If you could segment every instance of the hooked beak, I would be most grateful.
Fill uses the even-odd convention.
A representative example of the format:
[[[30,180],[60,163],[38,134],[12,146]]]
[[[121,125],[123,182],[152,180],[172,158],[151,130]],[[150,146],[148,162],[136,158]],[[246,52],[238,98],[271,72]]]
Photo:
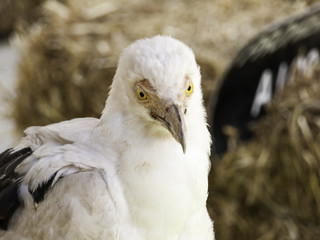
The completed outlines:
[[[154,113],[151,113],[152,117],[158,120],[165,125],[165,126],[169,131],[174,138],[182,147],[183,153],[187,152],[186,151],[185,132],[185,124],[184,120],[183,115],[180,109],[176,104],[171,104],[173,105],[170,105],[164,116],[165,117],[162,117]]]

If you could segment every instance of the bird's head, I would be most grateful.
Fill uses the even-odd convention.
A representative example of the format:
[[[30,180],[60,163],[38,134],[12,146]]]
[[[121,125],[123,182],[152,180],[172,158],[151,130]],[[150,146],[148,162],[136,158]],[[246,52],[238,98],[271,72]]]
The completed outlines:
[[[186,138],[187,128],[186,119],[190,113],[198,104],[202,104],[202,97],[200,83],[200,72],[193,53],[191,49],[181,42],[170,37],[161,36],[157,36],[152,38],[139,40],[134,43],[125,49],[119,60],[118,67],[110,92],[109,98],[115,99],[127,113],[140,121],[142,121],[154,131],[162,132],[168,136],[168,131],[176,141],[181,144],[184,153],[186,149]]]

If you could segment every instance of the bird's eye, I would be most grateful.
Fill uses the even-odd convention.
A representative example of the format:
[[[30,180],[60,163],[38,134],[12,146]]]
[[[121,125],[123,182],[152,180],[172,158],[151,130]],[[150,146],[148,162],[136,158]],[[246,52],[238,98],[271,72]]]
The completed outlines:
[[[137,96],[139,100],[146,100],[147,98],[146,94],[140,89],[139,88],[136,92]]]
[[[193,91],[193,87],[194,89],[193,84],[191,81],[190,83],[187,89],[186,88],[186,93],[191,94]]]

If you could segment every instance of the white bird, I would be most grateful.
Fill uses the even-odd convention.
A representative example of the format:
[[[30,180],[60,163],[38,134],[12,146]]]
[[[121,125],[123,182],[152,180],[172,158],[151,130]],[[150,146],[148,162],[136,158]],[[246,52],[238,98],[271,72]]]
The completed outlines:
[[[206,115],[202,100],[200,72],[191,49],[178,40],[164,36],[157,36],[152,38],[139,40],[125,49],[119,60],[118,67],[101,118],[80,118],[40,127],[31,127],[25,130],[26,135],[15,149],[6,151],[0,155],[0,234],[0,239],[21,240],[59,239],[148,240],[214,240],[213,224],[206,209],[208,185],[209,158],[211,138],[207,128]]]

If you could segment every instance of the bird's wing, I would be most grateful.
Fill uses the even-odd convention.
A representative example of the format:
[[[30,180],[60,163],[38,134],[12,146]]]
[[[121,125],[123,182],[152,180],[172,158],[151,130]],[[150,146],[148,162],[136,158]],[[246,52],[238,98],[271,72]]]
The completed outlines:
[[[31,197],[33,202],[36,204],[43,200],[46,192],[60,177],[64,176],[66,171],[70,174],[74,172],[81,171],[68,163],[63,164],[63,152],[57,154],[52,148],[52,155],[49,155],[38,158],[36,154],[29,148],[24,148],[16,151],[9,149],[0,154],[0,160],[0,217],[0,229],[7,229],[10,220],[14,213],[20,206],[27,205],[26,203]],[[26,191],[21,190],[25,187]]]
[[[104,173],[98,170],[82,172],[69,175],[58,181],[51,190],[47,194],[44,200],[36,206],[26,206],[15,213],[7,231],[0,231],[0,239],[18,240],[23,239],[31,240],[50,239],[54,240],[59,239],[75,239],[79,240],[90,239],[118,239],[117,235],[120,230],[117,215],[117,209],[113,197],[108,190],[108,185]]]
[[[14,172],[20,176],[22,183],[28,186],[28,190],[32,194],[36,202],[38,197],[42,198],[40,193],[44,190],[40,188],[48,183],[52,186],[61,177],[77,172],[85,170],[91,170],[95,168],[95,164],[104,157],[96,151],[93,151],[90,146],[90,142],[96,142],[89,139],[91,135],[90,130],[96,125],[98,120],[93,118],[80,118],[49,125],[42,127],[31,127],[25,130],[26,135],[16,149],[31,149],[32,154],[15,167]],[[105,162],[103,160],[99,162]]]
[[[96,196],[103,193],[104,201],[110,202],[104,207],[100,206],[100,211],[114,212],[113,198],[109,194],[110,188],[106,188],[107,178],[112,179],[112,186],[118,186],[118,193],[121,192],[121,186],[116,181],[114,161],[108,161],[116,158],[116,154],[111,147],[101,150],[91,143],[98,139],[90,139],[90,134],[85,132],[97,122],[85,120],[75,120],[49,126],[28,128],[26,132],[27,136],[23,139],[17,150],[8,150],[0,155],[0,228],[5,229],[9,226],[9,232],[0,233],[0,236],[4,235],[6,239],[13,239],[14,234],[9,238],[5,235],[13,232],[18,234],[19,229],[25,231],[29,229],[26,225],[32,218],[39,225],[42,221],[47,224],[51,221],[56,224],[56,219],[48,216],[46,211],[58,213],[57,205],[66,210],[76,201],[80,211],[88,210],[93,215],[91,208],[97,207],[88,204],[95,201]],[[76,208],[72,208],[71,214],[73,218],[76,214]],[[94,185],[91,181],[92,173],[96,182]],[[98,223],[102,219],[101,213],[97,218]],[[107,221],[114,221],[115,215]],[[59,239],[42,237],[38,239]],[[82,191],[87,192],[85,198]],[[87,140],[88,144],[83,144]],[[23,235],[28,234],[23,231]],[[39,206],[46,206],[45,208]]]

